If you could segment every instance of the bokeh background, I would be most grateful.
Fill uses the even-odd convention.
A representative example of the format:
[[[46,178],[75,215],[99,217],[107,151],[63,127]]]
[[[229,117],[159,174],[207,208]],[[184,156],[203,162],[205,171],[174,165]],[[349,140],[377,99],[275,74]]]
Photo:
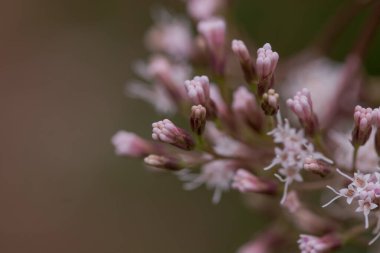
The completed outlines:
[[[142,102],[126,98],[124,92],[125,83],[132,77],[130,66],[134,61],[147,55],[142,42],[143,36],[151,21],[151,9],[165,5],[171,10],[183,10],[182,2],[174,0],[106,0],[3,0],[0,9],[0,191],[0,253],[28,252],[115,253],[181,252],[186,253],[233,252],[259,229],[266,217],[258,217],[245,206],[239,194],[229,193],[224,195],[221,203],[216,206],[211,204],[211,193],[201,189],[191,192],[182,191],[180,182],[172,176],[152,174],[146,171],[139,161],[122,159],[115,156],[109,139],[118,129],[127,129],[149,137],[151,129],[150,124],[159,118],[149,106]],[[305,47],[316,35],[340,5],[349,1],[328,0],[312,1],[297,0],[275,1],[238,0],[233,12],[237,21],[259,44],[270,41],[282,56],[290,55]],[[366,15],[364,10],[338,42],[333,58],[341,59],[355,37]],[[380,59],[378,35],[365,64],[370,74],[379,74]]]

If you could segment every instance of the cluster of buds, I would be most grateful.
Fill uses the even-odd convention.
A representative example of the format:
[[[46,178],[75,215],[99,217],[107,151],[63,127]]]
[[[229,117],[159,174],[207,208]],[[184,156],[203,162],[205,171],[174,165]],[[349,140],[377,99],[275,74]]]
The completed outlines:
[[[297,116],[302,126],[304,127],[306,134],[311,135],[313,135],[318,129],[318,121],[317,117],[313,111],[313,109],[311,97],[310,93],[308,89],[305,88],[298,92],[297,92],[293,99],[289,99],[287,100],[287,104],[295,115]]]
[[[279,59],[279,55],[277,52],[273,52],[270,44],[266,43],[263,47],[258,49],[257,51],[256,68],[256,72],[259,80],[258,85],[258,90],[260,96],[270,88],[272,88],[274,82],[274,78],[273,76]]]
[[[364,108],[359,105],[355,107],[354,118],[354,128],[352,132],[352,144],[355,146],[360,146],[365,144],[368,140],[372,130],[372,109],[370,108]]]
[[[177,18],[165,12],[156,18],[156,23],[149,31],[146,37],[146,43],[152,54],[149,61],[136,64],[137,81],[128,88],[129,92],[148,101],[161,113],[178,113],[188,120],[189,131],[178,126],[168,119],[152,123],[152,142],[144,139],[133,133],[122,131],[117,132],[111,139],[116,155],[143,158],[146,166],[175,175],[183,184],[184,189],[191,190],[203,185],[213,191],[212,203],[219,203],[223,194],[233,188],[244,195],[249,203],[267,216],[279,217],[288,221],[276,219],[267,231],[239,249],[238,253],[260,253],[279,252],[282,241],[290,245],[287,240],[292,240],[294,249],[297,245],[292,228],[301,235],[298,244],[301,253],[324,253],[334,250],[345,243],[347,234],[352,235],[351,230],[358,233],[354,226],[346,235],[339,223],[348,211],[339,209],[322,212],[314,211],[315,198],[306,196],[311,191],[317,191],[313,196],[328,188],[337,195],[323,207],[341,198],[345,199],[348,205],[356,203],[356,212],[364,214],[365,223],[363,231],[373,225],[372,219],[376,217],[377,225],[372,231],[376,235],[370,244],[380,237],[380,174],[379,170],[380,140],[380,108],[374,109],[356,106],[354,114],[354,125],[351,141],[339,129],[344,121],[324,123],[317,101],[314,110],[309,87],[314,97],[320,97],[321,92],[329,93],[330,101],[339,96],[342,85],[332,91],[316,91],[307,80],[303,89],[286,101],[287,107],[280,107],[282,97],[275,90],[284,92],[274,78],[280,55],[267,43],[257,50],[257,55],[251,55],[254,49],[247,47],[251,44],[229,37],[226,20],[218,16],[229,1],[223,0],[186,0],[188,13],[191,19]],[[287,109],[295,114],[301,124],[300,128],[293,127],[287,119],[282,117]],[[335,135],[329,129],[336,129],[344,144],[336,148],[330,147]],[[342,172],[332,173],[336,167],[353,170],[346,174]],[[240,71],[235,74],[232,57],[239,62]],[[272,230],[279,227],[279,222],[295,225],[291,227]],[[337,73],[329,65],[322,68]],[[199,73],[210,73],[193,77],[193,71]],[[331,101],[328,107],[335,107],[330,111],[338,111]],[[332,87],[338,74],[334,74],[334,80],[329,80]],[[335,160],[330,160],[324,154],[332,155]],[[346,104],[354,105],[357,101],[350,101]],[[321,129],[315,111],[320,117]],[[208,65],[205,56],[209,56],[210,60]],[[239,85],[244,78],[246,85]],[[196,29],[199,35],[192,35]],[[347,79],[344,71],[342,79]],[[299,86],[288,90],[298,90]],[[265,199],[274,198],[274,202]]]
[[[206,108],[207,112],[207,118],[211,118],[215,117],[216,113],[216,109],[215,104],[211,98],[210,97],[210,85],[209,80],[207,76],[196,76],[191,80],[186,80],[185,83],[185,87],[188,96],[193,105],[201,105]]]
[[[187,131],[174,125],[170,120],[166,119],[164,119],[164,120],[156,122],[152,124],[153,131],[152,132],[152,138],[157,141],[161,141],[161,142],[170,144],[182,149],[186,150],[190,150],[194,148],[194,142],[191,136]]]

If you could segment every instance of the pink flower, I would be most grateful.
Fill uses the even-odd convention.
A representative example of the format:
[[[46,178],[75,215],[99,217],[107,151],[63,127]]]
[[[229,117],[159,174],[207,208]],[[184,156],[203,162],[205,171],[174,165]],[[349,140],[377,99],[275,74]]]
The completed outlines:
[[[112,138],[111,141],[115,148],[115,153],[118,155],[122,156],[141,157],[145,156],[154,150],[151,144],[146,141],[140,137],[133,133],[121,130],[122,131],[118,131]]]

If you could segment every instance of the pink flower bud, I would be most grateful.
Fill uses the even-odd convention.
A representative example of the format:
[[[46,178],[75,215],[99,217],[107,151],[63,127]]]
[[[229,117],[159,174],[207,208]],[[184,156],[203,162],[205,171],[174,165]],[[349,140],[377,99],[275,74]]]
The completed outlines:
[[[199,135],[201,135],[205,129],[207,112],[206,113],[206,108],[201,105],[195,105],[197,106],[192,106],[191,110],[190,121],[190,125],[193,132]]]
[[[366,143],[370,136],[372,129],[372,109],[370,108],[364,108],[358,105],[355,107],[354,118],[354,124],[355,124],[354,128],[352,132],[352,143],[354,146],[359,145],[363,145]]]
[[[315,236],[302,234],[299,239],[298,242],[301,253],[323,253],[336,249],[340,247],[342,243],[341,239],[338,235],[334,234],[328,234],[321,237],[317,237]]]
[[[261,106],[263,110],[266,115],[276,115],[279,109],[279,94],[274,91],[276,90],[272,89],[270,89],[265,93],[264,93],[262,97],[262,101]]]
[[[307,157],[304,161],[304,169],[311,172],[319,175],[322,177],[324,177],[330,173],[333,169],[333,167],[328,163],[322,160],[318,160],[311,157]]]
[[[308,135],[311,135],[315,133],[318,128],[318,121],[316,116],[313,111],[312,102],[309,90],[305,88],[298,92],[297,92],[293,99],[288,99],[287,101],[287,105],[289,106],[293,113],[295,113],[303,127],[304,127],[305,131]]]
[[[160,56],[152,57],[149,63],[147,71],[159,84],[163,86],[174,102],[175,100],[177,104],[181,104],[185,98],[184,95],[184,91],[182,87],[178,85],[176,80],[173,77],[173,72],[174,70],[172,65],[166,57]]]
[[[225,5],[225,0],[187,0],[187,11],[190,16],[194,19],[197,20],[201,20],[209,18],[213,16],[219,10]]]
[[[375,108],[374,110],[373,108],[372,114],[371,116],[373,125],[378,128],[380,127],[380,108]]]
[[[233,40],[232,43],[232,50],[239,61],[244,74],[245,79],[247,83],[251,83],[253,80],[255,76],[255,72],[252,59],[248,50],[246,46],[243,41],[239,40]]]
[[[263,116],[264,116],[262,112],[259,108],[257,104],[256,100],[253,94],[248,91],[248,89],[243,86],[241,86],[234,92],[233,96],[232,109],[235,114],[243,121],[249,126],[256,131],[259,132],[262,130],[263,124]]]
[[[243,193],[249,192],[262,193],[269,194],[273,194],[277,191],[277,186],[274,182],[261,179],[255,176],[247,171],[243,169],[238,169],[233,179],[232,188],[236,189]]]
[[[277,52],[273,52],[270,44],[266,43],[263,47],[258,49],[257,51],[256,68],[256,73],[259,79],[258,86],[258,93],[260,96],[269,89],[273,87],[274,79],[274,72],[276,68],[279,58],[279,56]]]
[[[151,144],[135,134],[130,132],[124,131],[120,130],[122,131],[118,131],[112,138],[111,141],[115,148],[115,153],[118,155],[122,156],[141,157],[145,156],[154,150],[154,149]]]
[[[238,249],[237,253],[265,253],[276,252],[273,250],[282,248],[284,240],[277,231],[273,230],[269,230],[264,232],[251,241],[247,243]]]
[[[176,159],[167,157],[166,156],[150,155],[144,158],[145,165],[146,164],[149,166],[162,169],[166,169],[172,171],[176,171],[181,169],[181,167],[179,163]]]
[[[152,124],[153,129],[152,136],[153,139],[159,141],[170,144],[182,149],[189,150],[193,149],[194,147],[194,142],[191,136],[183,129],[175,126],[170,120],[166,119],[162,120],[164,121],[159,121]]]
[[[210,87],[209,80],[207,76],[196,76],[191,80],[186,80],[185,83],[185,88],[187,92],[188,96],[193,104],[197,105],[200,104],[204,106],[205,106],[209,103],[210,97]]]
[[[225,58],[225,46],[226,28],[226,24],[224,20],[220,18],[213,17],[199,22],[197,27],[200,34],[201,34],[205,41],[210,54],[214,71],[219,74],[223,74],[224,70]]]

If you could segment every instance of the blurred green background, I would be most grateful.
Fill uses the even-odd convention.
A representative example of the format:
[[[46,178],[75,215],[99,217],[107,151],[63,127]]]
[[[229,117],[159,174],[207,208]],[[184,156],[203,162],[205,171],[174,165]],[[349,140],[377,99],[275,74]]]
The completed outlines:
[[[0,253],[26,252],[117,253],[121,252],[136,253],[145,252],[218,253],[231,252],[250,239],[264,218],[255,216],[244,204],[238,193],[224,194],[221,204],[215,206],[211,204],[211,193],[203,189],[191,192],[183,191],[177,179],[169,175],[151,174],[145,170],[139,161],[119,158],[114,155],[109,138],[119,129],[135,131],[144,136],[150,137],[150,123],[161,118],[147,104],[124,97],[125,82],[132,77],[130,66],[135,60],[146,56],[142,42],[144,32],[151,22],[150,14],[153,7],[168,6],[172,10],[183,10],[182,2],[174,0],[142,0],[138,1],[122,0],[95,1],[77,0],[4,0],[0,12],[0,112],[1,116],[0,189]],[[270,41],[281,55],[289,55],[296,52],[313,39],[339,5],[347,1],[330,0],[316,1],[267,1],[237,0],[235,12],[238,21],[259,44]],[[364,11],[341,40],[334,57],[340,60],[356,34],[364,16]],[[366,66],[374,74],[379,74],[379,48],[372,47]]]

